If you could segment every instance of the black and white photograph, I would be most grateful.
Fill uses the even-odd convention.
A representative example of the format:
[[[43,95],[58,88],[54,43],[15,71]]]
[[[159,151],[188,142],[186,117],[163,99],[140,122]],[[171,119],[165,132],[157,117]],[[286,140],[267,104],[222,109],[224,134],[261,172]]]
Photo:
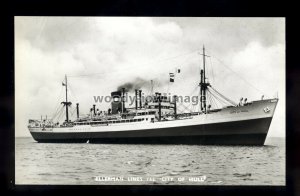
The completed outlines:
[[[15,185],[155,185],[238,186],[250,185],[286,186],[286,63],[285,17],[176,17],[46,16],[14,16],[15,147]]]

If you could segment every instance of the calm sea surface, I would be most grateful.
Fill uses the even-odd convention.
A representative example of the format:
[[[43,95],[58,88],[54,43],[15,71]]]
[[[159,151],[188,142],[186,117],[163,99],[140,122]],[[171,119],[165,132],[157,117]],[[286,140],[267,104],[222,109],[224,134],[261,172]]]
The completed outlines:
[[[132,145],[110,144],[54,144],[38,143],[30,138],[16,138],[15,159],[15,178],[16,184],[91,184],[95,185],[110,184],[133,184],[142,185],[146,184],[193,185],[285,185],[285,138],[268,138],[264,146],[259,147],[245,146],[211,146],[189,145]]]

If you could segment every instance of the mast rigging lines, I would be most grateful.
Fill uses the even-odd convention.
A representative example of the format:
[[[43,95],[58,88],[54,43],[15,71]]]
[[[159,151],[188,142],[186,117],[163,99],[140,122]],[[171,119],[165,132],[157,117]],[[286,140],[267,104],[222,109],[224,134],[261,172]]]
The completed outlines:
[[[256,88],[242,77],[230,68],[223,63],[222,61],[215,57],[206,55],[204,47],[203,48],[203,54],[201,54],[203,57],[203,69],[202,71],[200,67],[200,85],[201,89],[199,97],[200,97],[201,106],[200,111],[202,111],[206,112],[207,106],[206,102],[210,104],[209,108],[212,106],[217,109],[219,107],[218,102],[222,105],[233,105],[233,106],[237,105],[236,103],[225,96],[213,87],[212,87],[210,83],[208,83],[205,70],[205,61],[205,57],[213,57],[214,58],[218,60],[219,62],[233,73],[235,74],[253,88],[258,91],[262,93],[259,89]],[[167,58],[149,63],[144,63],[147,64],[151,64],[165,61],[178,58],[183,56],[187,56],[196,52],[200,50],[196,50],[194,51]],[[98,75],[111,74],[111,72],[109,73],[98,73],[79,75],[75,75],[67,76],[72,78],[77,77],[85,77],[89,76]],[[180,106],[181,107],[184,107],[184,110],[188,110],[189,112],[193,112],[188,108],[190,107],[192,103],[187,107],[182,103],[178,105],[178,110]],[[211,66],[210,70],[214,81],[214,72],[212,68],[212,65],[211,58],[209,58]],[[61,110],[58,111],[58,108],[57,108],[54,116],[59,115],[59,118],[61,115]],[[149,91],[153,92],[153,78],[151,81],[151,90]],[[169,90],[169,81],[168,84],[168,88],[167,93]],[[172,68],[176,68],[179,66],[177,65]],[[143,86],[146,82],[145,82],[141,85],[139,86]],[[73,111],[69,113],[73,114],[75,112]],[[193,109],[196,106],[192,105]],[[209,71],[209,69],[206,70],[207,71]],[[71,86],[69,89],[71,90]],[[116,71],[119,72],[120,70]],[[74,92],[71,93],[74,94]]]

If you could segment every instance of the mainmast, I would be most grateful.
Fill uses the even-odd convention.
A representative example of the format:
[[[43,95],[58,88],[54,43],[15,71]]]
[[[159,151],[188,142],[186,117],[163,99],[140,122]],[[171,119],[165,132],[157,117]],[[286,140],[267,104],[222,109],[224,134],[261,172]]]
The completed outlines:
[[[65,102],[61,102],[66,108],[66,122],[69,122],[68,107],[73,103],[69,102],[68,101],[68,90],[67,86],[68,88],[67,83],[67,77],[65,74],[65,83],[62,83],[63,86],[65,86],[66,96]]]
[[[199,82],[200,90],[200,95],[201,111],[205,113],[206,113],[207,109],[206,104],[206,93],[207,87],[211,84],[207,83],[206,84],[205,67],[205,59],[206,55],[208,57],[210,57],[205,54],[205,48],[203,45],[203,53],[201,54],[203,57],[203,69],[200,70],[200,84]]]
[[[203,44],[203,55],[202,53],[203,57],[203,80],[205,84],[205,48]]]

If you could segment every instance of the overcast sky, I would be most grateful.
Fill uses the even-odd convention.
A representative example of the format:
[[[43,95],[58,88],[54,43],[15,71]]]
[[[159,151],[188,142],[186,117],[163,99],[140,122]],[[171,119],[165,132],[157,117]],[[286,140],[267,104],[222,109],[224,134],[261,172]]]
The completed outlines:
[[[285,136],[285,18],[179,18],[117,17],[15,17],[15,72],[16,136],[30,136],[27,126],[28,119],[40,119],[40,115],[51,117],[55,112],[57,107],[64,98],[62,82],[66,73],[70,87],[70,100],[74,105],[79,101],[81,113],[87,113],[94,102],[93,96],[109,95],[121,85],[127,82],[144,81],[142,87],[145,93],[149,92],[150,80],[154,80],[154,91],[173,92],[178,95],[190,95],[199,82],[199,70],[202,65],[202,58],[199,54],[205,44],[206,53],[211,56],[207,60],[207,71],[210,83],[222,93],[237,103],[240,97],[247,97],[249,101],[260,99],[263,94],[268,98],[273,98],[278,91],[279,101],[268,136]],[[169,84],[169,72],[174,72],[174,68],[181,68],[181,73],[176,75],[175,83]],[[110,104],[97,104],[97,108],[106,111]]]

